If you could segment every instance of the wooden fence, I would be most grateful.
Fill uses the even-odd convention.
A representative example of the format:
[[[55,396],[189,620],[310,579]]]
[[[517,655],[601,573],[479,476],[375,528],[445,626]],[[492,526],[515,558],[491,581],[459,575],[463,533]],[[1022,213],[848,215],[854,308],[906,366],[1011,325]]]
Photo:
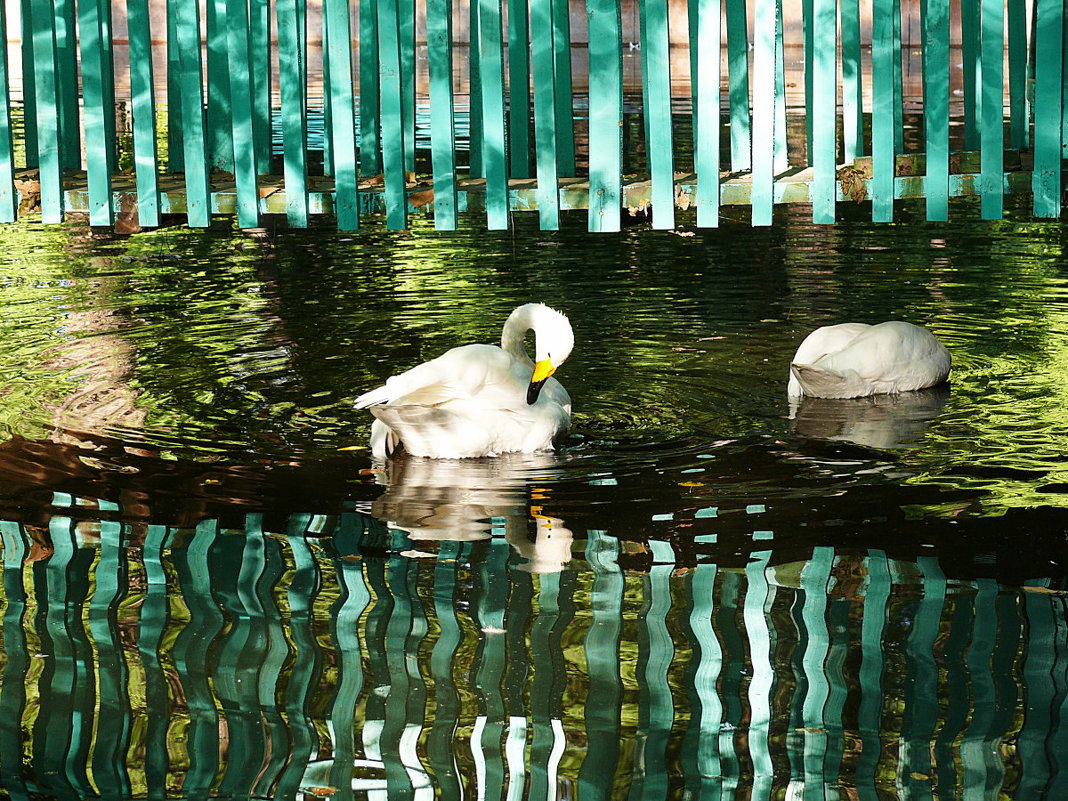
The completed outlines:
[[[154,75],[149,0],[125,1],[129,54],[129,96],[117,96],[111,0],[16,0],[21,34],[21,87],[0,58],[0,221],[32,207],[54,224],[69,210],[87,211],[91,225],[111,226],[119,213],[155,227],[166,214],[184,214],[190,226],[208,226],[213,214],[236,213],[240,227],[258,227],[264,214],[285,214],[291,226],[307,226],[312,213],[333,213],[341,230],[357,229],[362,216],[384,211],[388,228],[402,228],[413,211],[432,212],[437,229],[455,229],[459,213],[483,210],[488,228],[506,229],[515,210],[537,210],[542,229],[556,229],[563,210],[586,209],[590,231],[618,230],[625,211],[648,211],[655,228],[674,228],[678,209],[695,209],[697,226],[716,226],[724,205],[750,205],[753,225],[771,225],[775,203],[811,203],[814,222],[832,223],[839,202],[870,201],[874,221],[893,220],[895,198],[925,198],[928,219],[946,220],[951,196],[978,195],[983,218],[999,219],[1008,193],[1032,193],[1036,217],[1060,216],[1068,111],[1065,101],[1065,0],[921,0],[922,124],[910,141],[903,97],[902,0],[802,0],[804,112],[801,156],[787,159],[787,79],[781,0],[688,0],[689,104],[672,92],[669,0],[640,0],[640,70],[643,157],[637,174],[624,172],[624,42],[620,0],[586,0],[589,68],[585,87],[573,74],[573,41],[567,0],[397,0],[322,0],[321,31],[309,30],[306,0],[165,0],[166,76]],[[322,107],[309,93],[309,41],[322,48]],[[415,36],[416,2],[425,16],[425,65]],[[451,31],[457,16],[469,24],[470,45],[458,46]],[[418,109],[429,122],[429,146],[416,149]],[[322,120],[322,142],[309,148],[309,118]],[[470,116],[463,148],[457,134],[463,105]],[[861,18],[871,20],[870,59],[861,32]],[[157,107],[157,82],[166,84],[166,112]],[[961,47],[950,46],[951,15]],[[271,69],[273,35],[277,36],[277,69]],[[416,96],[417,74],[428,96]]]

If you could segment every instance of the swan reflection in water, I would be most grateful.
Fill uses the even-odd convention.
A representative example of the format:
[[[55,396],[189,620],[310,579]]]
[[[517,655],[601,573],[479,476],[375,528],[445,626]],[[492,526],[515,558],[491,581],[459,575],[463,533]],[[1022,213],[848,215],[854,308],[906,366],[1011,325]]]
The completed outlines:
[[[372,504],[371,514],[391,527],[405,530],[413,540],[438,540],[473,541],[503,533],[506,540],[525,561],[519,568],[536,573],[558,572],[570,561],[573,536],[562,520],[552,516],[546,506],[548,491],[538,482],[559,477],[560,458],[549,453],[528,454],[514,453],[495,457],[453,460],[403,456],[390,460],[378,476],[378,482],[386,486],[385,492]]]
[[[790,398],[790,413],[791,427],[796,434],[806,437],[848,442],[879,449],[897,449],[917,446],[929,423],[942,412],[950,393],[949,384],[942,385],[923,390],[846,399],[829,399],[804,396]]]

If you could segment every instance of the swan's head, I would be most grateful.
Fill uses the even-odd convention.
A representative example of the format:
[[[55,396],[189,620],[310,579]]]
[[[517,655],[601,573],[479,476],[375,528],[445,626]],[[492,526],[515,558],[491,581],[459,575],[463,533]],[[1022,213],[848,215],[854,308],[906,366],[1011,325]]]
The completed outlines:
[[[533,330],[535,335],[535,366],[527,394],[527,404],[533,404],[537,401],[545,381],[552,376],[569,356],[574,346],[574,334],[568,318],[562,313],[540,303],[529,303],[514,310],[505,325],[502,335],[502,347],[511,353],[522,352],[522,338],[527,330]]]

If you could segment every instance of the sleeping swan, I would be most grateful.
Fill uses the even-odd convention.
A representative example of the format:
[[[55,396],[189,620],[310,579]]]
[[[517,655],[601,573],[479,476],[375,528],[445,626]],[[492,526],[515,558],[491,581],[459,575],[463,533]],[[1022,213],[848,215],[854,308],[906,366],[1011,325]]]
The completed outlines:
[[[891,321],[875,325],[848,323],[818,328],[801,343],[792,361],[787,394],[792,397],[805,396],[828,398],[849,398],[917,390],[941,384],[947,380],[951,367],[951,355],[935,336],[925,329],[905,322]]]
[[[512,311],[503,328],[500,345],[472,344],[453,348],[442,355],[389,378],[385,385],[359,396],[355,408],[368,408],[376,418],[372,425],[370,442],[373,456],[383,460],[400,445],[411,455],[439,458],[471,458],[505,453],[549,450],[568,431],[572,403],[565,389],[552,375],[571,353],[575,339],[567,316],[540,303],[528,303]],[[532,362],[525,351],[524,338],[528,330],[534,330],[536,362]]]

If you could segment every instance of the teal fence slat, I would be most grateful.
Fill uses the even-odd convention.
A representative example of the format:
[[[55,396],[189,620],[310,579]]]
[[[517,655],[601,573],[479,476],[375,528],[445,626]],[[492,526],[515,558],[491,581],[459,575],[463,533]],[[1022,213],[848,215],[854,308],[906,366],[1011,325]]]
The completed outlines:
[[[381,115],[385,198],[388,228],[401,229],[406,226],[405,165],[405,154],[403,116],[403,102],[399,31],[399,12],[397,0],[379,0],[377,5],[378,25]]]
[[[256,160],[256,143],[254,117],[253,81],[251,72],[250,29],[246,0],[227,0],[227,12],[226,21],[235,165],[234,172],[237,196],[238,221],[241,228],[255,227],[259,225],[259,199]]]
[[[31,22],[34,58],[34,78],[41,194],[42,221],[46,223],[59,223],[63,217],[63,159],[61,149],[60,116],[54,19],[51,11],[38,4],[31,10]]]
[[[893,87],[894,97],[892,110],[894,123],[895,154],[904,154],[903,99],[903,71],[902,66],[901,9],[900,0],[893,0],[892,20],[893,42],[892,46],[893,60]]]
[[[152,49],[149,10],[147,0],[127,0],[127,22],[130,53],[133,142],[138,204],[138,220],[140,225],[150,227],[158,226],[160,222],[160,210],[154,79],[151,54]]]
[[[622,170],[622,63],[620,6],[613,0],[587,0],[589,38],[590,84],[589,141],[598,145],[590,148],[589,161],[590,166],[588,223],[589,231],[619,231],[621,219]]]
[[[895,99],[893,58],[893,16],[895,4],[894,0],[874,0],[873,7],[872,86],[872,153],[873,177],[871,182],[872,216],[874,222],[887,222],[893,219],[895,163],[895,122],[894,107]]]
[[[82,91],[84,102],[84,120],[86,136],[86,159],[89,205],[89,220],[91,225],[108,226],[112,224],[111,182],[110,161],[107,151],[114,139],[107,136],[105,120],[104,66],[103,61],[104,49],[102,40],[103,26],[99,13],[99,4],[94,0],[84,1],[79,4],[79,39],[81,54]]]
[[[510,142],[510,174],[516,178],[530,178],[530,45],[527,0],[508,0],[508,80],[509,99],[508,118]]]
[[[276,9],[279,38],[279,83],[282,110],[283,158],[287,218],[290,225],[297,227],[306,227],[308,222],[307,140],[307,123],[304,97],[306,90],[302,30],[303,5],[295,0],[277,0]]]
[[[8,76],[8,65],[7,30],[4,4],[0,1],[0,222],[10,222],[15,220],[18,202],[14,186],[14,142],[10,110],[11,106]]]
[[[502,9],[501,0],[479,0],[479,60],[482,91],[483,139],[483,154],[486,182],[486,210],[488,227],[492,230],[508,229],[509,209],[503,74],[502,31]]]
[[[79,100],[76,81],[64,80],[64,76],[73,76],[78,73],[77,54],[76,7],[75,0],[53,0],[53,17],[55,44],[55,68],[57,72],[57,95],[59,99],[59,124],[63,164],[67,166],[79,165],[81,158]],[[34,15],[46,10],[39,3]]]
[[[184,169],[184,146],[182,136],[182,123],[181,82],[182,78],[176,4],[179,0],[167,0],[167,74],[166,78],[167,92],[167,171],[171,173],[180,172]]]
[[[863,130],[863,91],[860,0],[842,0],[840,8],[841,20],[842,87],[843,140],[843,162],[849,164],[865,153]]]
[[[235,170],[231,99],[229,54],[227,36],[227,0],[207,0],[205,7],[206,36],[205,41],[206,55],[205,59],[207,98],[205,118],[207,145],[212,168],[231,173]]]
[[[748,170],[752,167],[752,153],[749,90],[749,59],[747,23],[745,0],[725,0],[724,14],[727,41],[731,151],[731,169],[736,172]]]
[[[782,0],[776,0],[775,19],[775,114],[774,137],[774,169],[776,173],[784,171],[788,168],[787,131],[784,40]]]
[[[948,218],[949,162],[949,0],[925,0],[922,11],[924,90],[924,123],[926,147],[926,167],[925,190],[928,221],[943,221]]]
[[[1007,0],[1006,7],[1007,23],[1009,79],[1010,133],[1011,147],[1016,148],[1025,148],[1029,143],[1027,120],[1028,122],[1026,95],[1027,61],[1026,13],[1025,0]]]
[[[188,225],[195,227],[207,227],[210,223],[211,204],[206,157],[204,118],[201,87],[202,83],[201,49],[198,4],[178,2],[175,7],[177,16],[176,23],[180,58],[183,150]]]
[[[452,0],[427,0],[427,26],[433,181],[434,180],[434,214],[435,228],[439,230],[456,230],[457,201],[454,104],[452,81]]]
[[[702,227],[714,227],[718,225],[720,198],[720,106],[721,63],[720,56],[721,28],[721,10],[719,0],[701,0],[697,3],[696,38],[697,67],[696,82],[702,89],[696,101],[694,126],[696,130],[695,153],[695,171],[697,175],[697,226]]]
[[[333,152],[333,115],[331,93],[328,89],[332,84],[330,64],[331,59],[325,56],[329,46],[324,44],[323,77],[324,94],[323,99],[323,175],[333,175],[334,171]],[[330,42],[329,23],[330,15],[324,13],[322,17],[322,43]]]
[[[836,0],[814,0],[813,11],[813,33],[816,46],[813,52],[813,93],[812,104],[814,119],[812,123],[813,138],[811,148],[813,171],[812,195],[813,211],[813,221],[817,223],[833,223],[835,218],[836,183],[836,138],[837,106],[836,55],[837,51],[836,20]]]
[[[981,85],[981,171],[982,175],[981,214],[984,219],[1000,219],[1003,213],[1004,169],[1004,90],[1003,69],[1004,47],[1004,6],[1002,0],[981,0],[982,32],[981,52],[982,56]]]
[[[979,148],[979,108],[981,101],[980,57],[982,48],[981,43],[981,0],[961,0],[960,7],[963,110],[964,114],[964,146],[966,150],[975,150]]]
[[[652,225],[656,229],[669,229],[674,227],[674,183],[671,108],[667,0],[643,0],[640,4],[640,26],[643,93],[646,99],[645,109],[649,170],[651,181]]]
[[[20,29],[22,40],[21,59],[23,80],[22,91],[24,113],[25,163],[27,168],[33,168],[39,165],[37,149],[36,94],[34,79],[35,63],[31,6],[32,0],[21,0],[21,25]]]
[[[562,178],[576,175],[572,77],[569,6],[567,0],[552,0],[554,69],[556,106],[558,174]]]
[[[1034,13],[1035,25],[1035,64],[1043,68],[1035,70],[1034,131],[1034,169],[1033,174],[1034,214],[1039,217],[1058,217],[1061,210],[1061,196],[1062,101],[1062,61],[1064,0],[1036,0]]]
[[[814,124],[813,113],[814,90],[813,80],[816,57],[814,9],[814,0],[801,0],[804,48],[803,63],[805,91],[805,115],[806,133],[805,142],[807,163],[812,164],[813,154],[813,128]]]
[[[401,91],[402,97],[402,117],[404,132],[404,165],[406,171],[414,171],[416,143],[415,132],[415,0],[397,0],[398,18],[398,33],[400,46]]]
[[[360,133],[360,169],[364,175],[373,176],[382,173],[380,152],[379,79],[377,16],[373,0],[360,0],[359,31],[359,75],[360,91],[359,95]]]
[[[253,137],[257,175],[271,172],[271,118],[272,92],[270,3],[266,0],[249,0],[249,31],[250,65],[252,81],[252,107]],[[304,40],[295,38],[299,43]]]
[[[777,0],[756,0],[754,12],[753,127],[753,158],[751,200],[753,225],[771,225],[773,212],[773,187],[776,133],[776,59]]]
[[[469,50],[468,54],[469,82],[469,177],[474,178],[484,177],[483,162],[482,105],[482,96],[480,54],[480,25],[479,20],[480,0],[469,0]]]
[[[331,118],[331,135],[334,143],[335,209],[338,227],[343,230],[354,230],[358,228],[358,210],[359,206],[356,145],[354,125],[355,110],[352,89],[349,7],[347,0],[324,0],[324,20],[329,19],[327,30],[326,62],[330,64],[330,80],[327,92],[334,112]],[[403,227],[404,213],[403,202],[403,169],[400,174],[400,227]],[[396,223],[396,212],[387,206],[387,213],[392,224]],[[395,109],[391,122],[399,128],[399,109]],[[400,156],[395,146],[391,152],[395,160]],[[389,186],[395,186],[396,176],[391,174],[388,178],[395,182]],[[395,96],[399,99],[399,86]]]
[[[532,48],[532,69],[534,84],[534,102],[535,134],[537,157],[537,195],[539,214],[539,223],[542,230],[557,230],[559,226],[559,193],[555,105],[555,80],[553,42],[552,0],[531,0],[530,17]]]

